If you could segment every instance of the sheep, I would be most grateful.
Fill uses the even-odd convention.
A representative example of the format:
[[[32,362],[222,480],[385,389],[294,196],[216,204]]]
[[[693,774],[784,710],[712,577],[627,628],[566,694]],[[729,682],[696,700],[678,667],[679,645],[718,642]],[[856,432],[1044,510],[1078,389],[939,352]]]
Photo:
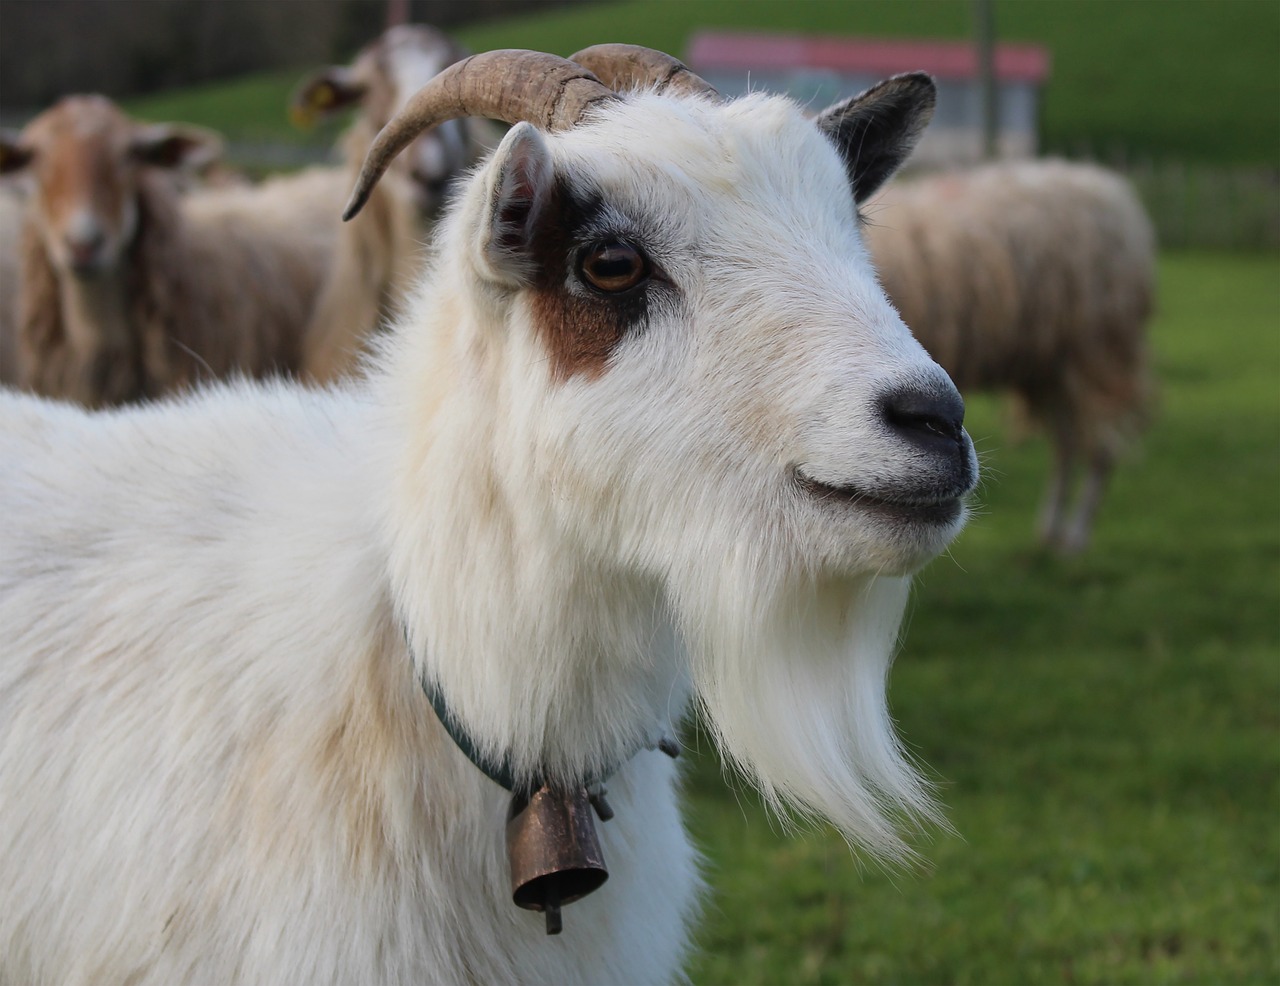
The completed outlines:
[[[887,293],[913,331],[962,390],[1010,390],[1053,442],[1055,461],[1038,523],[1042,542],[1066,555],[1087,547],[1095,515],[1115,461],[1149,420],[1152,390],[1145,334],[1154,298],[1154,236],[1151,223],[1129,184],[1120,176],[1099,166],[1055,160],[999,162],[965,172],[944,174],[888,186],[866,207],[870,222],[865,236]]]
[[[17,138],[0,139],[0,171],[25,174],[33,190],[20,245],[22,274],[17,359],[20,385],[45,395],[70,397],[94,408],[156,396],[209,375],[264,374],[298,369],[302,337],[332,252],[334,221],[315,209],[305,214],[288,203],[316,197],[315,185],[329,184],[328,201],[341,203],[342,187],[334,175],[290,180],[288,191],[231,188],[181,195],[171,173],[181,166],[194,166],[220,151],[220,144],[206,132],[174,125],[143,125],[132,120],[104,96],[66,96],[28,124]]]
[[[934,107],[935,87],[925,74],[900,75],[809,120],[789,98],[758,93],[727,102],[671,58],[643,49],[602,45],[566,59],[529,51],[490,51],[446,69],[402,110],[372,148],[347,211],[355,212],[397,150],[442,119],[479,114],[515,124],[446,210],[431,266],[365,374],[322,389],[283,380],[221,382],[191,394],[98,415],[26,394],[0,395],[0,622],[6,631],[0,680],[0,982],[657,982],[678,979],[702,882],[679,815],[670,737],[695,696],[725,751],[777,805],[829,819],[852,841],[888,858],[906,851],[893,818],[933,819],[936,804],[893,736],[884,684],[913,574],[960,530],[978,469],[956,388],[909,333],[877,285],[858,231],[857,208],[909,153]],[[548,937],[555,899],[516,908],[502,842],[510,795],[492,776],[516,792],[581,803],[606,780],[614,815],[597,833],[609,880],[573,908],[563,938]]]
[[[367,337],[392,313],[423,260],[422,242],[428,238],[451,183],[495,144],[498,136],[488,120],[449,120],[417,139],[378,186],[359,220],[346,226],[336,245],[333,265],[306,336],[305,371],[310,378],[324,382],[354,370]],[[297,87],[291,101],[291,114],[302,125],[356,106],[360,111],[341,142],[352,182],[376,134],[424,83],[468,53],[444,33],[422,24],[392,27],[360,51],[350,66],[330,66],[309,76]]]
[[[25,197],[17,186],[21,183],[21,170],[15,167],[16,181],[0,180],[0,385],[17,386],[19,382],[18,365],[19,300],[21,280],[20,245],[25,215]],[[245,186],[249,181],[218,157],[222,140],[211,131],[184,125],[184,131],[193,136],[198,134],[203,148],[199,155],[193,155],[190,168],[186,164],[172,171],[176,183],[183,191],[211,187]],[[0,135],[0,156],[18,145],[19,136],[13,132]],[[6,170],[0,161],[0,174]]]

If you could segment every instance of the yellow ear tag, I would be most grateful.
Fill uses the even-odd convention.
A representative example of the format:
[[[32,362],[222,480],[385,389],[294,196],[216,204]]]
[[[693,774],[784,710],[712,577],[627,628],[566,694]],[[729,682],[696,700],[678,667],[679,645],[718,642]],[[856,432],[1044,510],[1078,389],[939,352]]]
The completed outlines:
[[[308,90],[302,100],[294,102],[290,107],[289,113],[292,124],[300,129],[310,129],[316,124],[323,111],[335,105],[337,101],[336,91],[330,83],[318,82]]]
[[[311,105],[318,109],[324,109],[330,107],[336,103],[336,94],[332,85],[327,82],[317,86],[313,91],[311,99]]]

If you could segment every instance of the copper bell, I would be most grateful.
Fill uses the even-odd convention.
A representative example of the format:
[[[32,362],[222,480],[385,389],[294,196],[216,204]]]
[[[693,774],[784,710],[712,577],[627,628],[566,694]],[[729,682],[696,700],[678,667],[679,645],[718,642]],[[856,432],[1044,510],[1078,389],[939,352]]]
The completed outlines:
[[[514,903],[523,908],[545,912],[548,935],[559,934],[562,928],[560,906],[575,901],[599,888],[608,877],[594,825],[591,797],[583,787],[567,792],[544,785],[528,797],[518,794],[512,800],[506,827],[506,839],[511,872]]]

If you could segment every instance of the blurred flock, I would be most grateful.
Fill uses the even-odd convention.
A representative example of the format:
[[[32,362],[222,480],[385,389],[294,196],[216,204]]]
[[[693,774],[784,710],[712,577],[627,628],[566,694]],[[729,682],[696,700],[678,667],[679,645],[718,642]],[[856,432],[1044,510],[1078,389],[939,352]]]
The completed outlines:
[[[933,159],[898,179],[865,208],[865,235],[887,291],[912,329],[965,393],[986,477],[969,531],[919,579],[890,694],[905,740],[934,774],[955,830],[920,834],[921,868],[907,872],[865,871],[831,832],[790,830],[762,809],[690,725],[692,823],[715,887],[689,973],[694,982],[1264,982],[1280,980],[1280,147],[1280,6],[1264,2],[1034,3],[647,0],[565,3],[321,0],[249,4],[4,0],[0,27],[0,383],[100,408],[153,399],[219,376],[291,374],[318,387],[361,371],[360,354],[420,271],[451,184],[495,145],[503,130],[487,121],[452,122],[419,138],[352,224],[337,219],[371,138],[418,85],[470,51],[522,46],[564,54],[604,40],[644,44],[687,58],[699,33],[974,44],[982,14],[992,18],[997,43],[1038,44],[1047,54],[1033,144],[989,161]]]

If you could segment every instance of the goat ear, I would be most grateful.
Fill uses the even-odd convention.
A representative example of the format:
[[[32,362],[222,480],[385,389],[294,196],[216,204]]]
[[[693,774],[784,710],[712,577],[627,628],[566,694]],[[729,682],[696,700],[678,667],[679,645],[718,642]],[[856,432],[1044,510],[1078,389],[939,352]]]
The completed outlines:
[[[0,174],[9,174],[19,171],[28,165],[34,157],[34,151],[20,143],[19,133],[6,129],[0,129]]]
[[[526,282],[533,266],[532,249],[540,225],[547,217],[555,179],[550,151],[541,133],[529,123],[523,121],[510,130],[494,154],[487,215],[482,235],[483,239],[482,254],[485,265],[497,280]]]
[[[129,152],[134,159],[144,164],[169,169],[180,168],[197,171],[221,158],[224,147],[222,138],[213,131],[189,125],[157,124],[138,128],[130,141]]]
[[[367,84],[357,78],[350,68],[343,66],[330,66],[317,72],[298,85],[290,99],[290,117],[295,126],[306,128],[312,126],[319,120],[358,103],[362,100],[367,91]]]
[[[820,129],[834,141],[842,156],[856,202],[862,203],[893,174],[911,153],[932,116],[936,101],[936,88],[931,77],[924,73],[916,72],[896,76],[869,89],[860,95],[832,106],[820,114],[816,121]]]

